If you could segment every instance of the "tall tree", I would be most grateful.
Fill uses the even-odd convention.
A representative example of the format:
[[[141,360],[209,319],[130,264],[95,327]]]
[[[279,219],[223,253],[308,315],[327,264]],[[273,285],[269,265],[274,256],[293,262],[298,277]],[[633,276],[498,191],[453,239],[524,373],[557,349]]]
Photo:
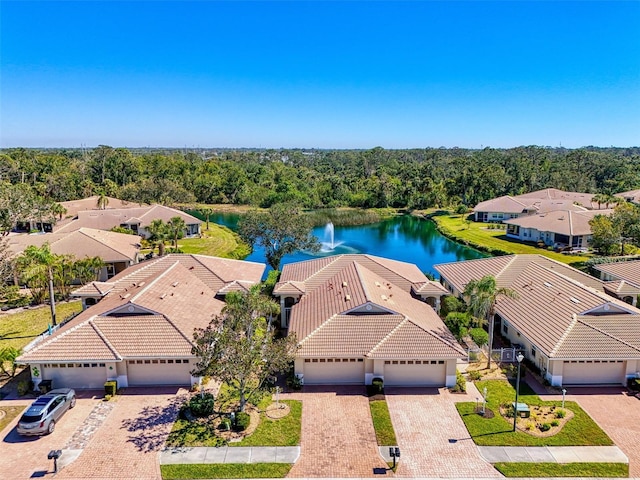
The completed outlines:
[[[227,295],[226,304],[220,315],[215,316],[209,326],[204,329],[196,329],[194,334],[195,344],[191,352],[200,359],[191,375],[196,376],[210,376],[226,384],[238,393],[240,399],[239,410],[243,411],[248,400],[261,389],[268,378],[285,370],[293,359],[297,343],[294,335],[277,339],[274,330],[267,319],[279,313],[278,304],[260,292],[260,286],[255,286],[248,292],[232,292]]]
[[[49,245],[45,243],[42,247],[37,247],[33,245],[27,247],[18,259],[21,271],[28,283],[31,280],[38,280],[44,277],[48,285],[52,323],[55,327],[56,323],[56,315],[54,285],[54,271],[61,257],[51,252]]]
[[[498,288],[496,284],[496,280],[492,275],[487,275],[478,280],[472,280],[466,286],[463,294],[466,299],[468,304],[469,311],[475,318],[484,319],[488,322],[489,337],[488,346],[489,350],[487,368],[491,367],[491,352],[493,344],[495,309],[498,298],[502,296],[509,298],[517,298],[516,292],[511,289],[502,287]]]
[[[109,203],[109,199],[102,191],[98,196],[96,203],[96,207],[101,210],[105,210],[107,207]]]
[[[297,206],[290,204],[275,204],[266,212],[254,210],[249,212],[239,221],[238,230],[241,238],[253,247],[258,246],[264,247],[267,262],[274,270],[278,270],[283,256],[301,250],[318,251],[320,247],[318,240],[312,233],[312,225]]]
[[[186,226],[185,220],[178,216],[176,216],[171,218],[167,224],[167,231],[170,239],[172,240],[174,251],[177,251],[178,247],[178,240],[183,238],[185,234]]]
[[[161,219],[157,219],[151,222],[151,224],[146,228],[150,235],[149,240],[155,248],[156,244],[158,247],[158,252],[160,256],[164,256],[165,252],[165,243],[169,237],[167,236],[169,235],[167,225]]]

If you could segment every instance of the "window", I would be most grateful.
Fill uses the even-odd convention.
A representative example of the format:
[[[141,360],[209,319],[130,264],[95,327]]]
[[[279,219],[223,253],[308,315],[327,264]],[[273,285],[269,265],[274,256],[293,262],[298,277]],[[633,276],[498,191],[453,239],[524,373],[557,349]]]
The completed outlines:
[[[385,363],[383,364],[387,365],[391,364],[391,362],[387,360],[383,362]]]
[[[89,368],[90,366],[90,364],[88,363],[86,363],[84,364],[83,365],[84,368]]]
[[[177,359],[176,358],[175,363],[178,364],[182,363],[182,360],[181,359]]]
[[[414,364],[414,361],[407,361],[407,364],[412,365]]]
[[[174,360],[172,359],[168,359],[167,362],[169,364],[173,364],[174,362]]]
[[[304,363],[309,363],[312,361],[309,359],[304,359]]]
[[[105,367],[106,366],[105,363],[99,363],[99,365],[98,363],[99,367]]]
[[[160,362],[158,363],[162,364],[166,364],[166,360],[162,359],[158,361]]]
[[[536,356],[536,348],[532,346],[531,349],[531,355],[534,359]]]
[[[153,364],[157,364],[160,362],[156,359],[153,359],[152,362]]]
[[[431,360],[430,363],[431,364],[436,364],[436,361],[435,360]]]
[[[508,335],[508,326],[505,324],[503,324],[503,333],[506,335]]]
[[[149,364],[152,362],[149,360],[144,360],[144,364]],[[177,363],[179,362],[178,360]]]
[[[189,362],[189,360],[187,359],[183,359],[183,364],[188,364]]]
[[[406,361],[400,361],[401,366],[402,365],[406,364]]]
[[[363,359],[358,359],[357,362],[363,362]]]
[[[333,359],[327,359],[328,364],[329,363],[333,363]]]
[[[97,363],[92,363],[91,366],[92,368],[96,368],[98,365]]]
[[[320,363],[326,363],[326,359],[322,358],[323,359],[319,359]]]
[[[445,363],[444,360],[440,360],[439,359],[438,364],[442,364],[441,365]]]
[[[397,365],[398,363],[398,361],[392,361],[392,364]]]

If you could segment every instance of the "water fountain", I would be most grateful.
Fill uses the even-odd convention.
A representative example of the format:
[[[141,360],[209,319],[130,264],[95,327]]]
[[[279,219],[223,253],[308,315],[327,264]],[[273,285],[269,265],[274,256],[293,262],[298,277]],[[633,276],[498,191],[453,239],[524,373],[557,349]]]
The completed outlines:
[[[325,240],[326,241],[322,242],[324,247],[325,243],[328,247],[330,251],[331,250],[335,249],[335,240],[334,238],[335,232],[333,223],[329,221],[325,226],[324,235]]]

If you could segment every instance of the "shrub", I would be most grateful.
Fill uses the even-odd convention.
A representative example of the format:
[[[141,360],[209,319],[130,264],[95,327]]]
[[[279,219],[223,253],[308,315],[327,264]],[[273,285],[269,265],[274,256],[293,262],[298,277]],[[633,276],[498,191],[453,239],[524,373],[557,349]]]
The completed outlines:
[[[191,397],[188,404],[188,407],[193,415],[198,418],[207,417],[213,414],[214,410],[214,398],[213,394],[208,392],[201,394],[197,394]]]
[[[564,410],[560,409],[558,409],[555,414],[555,417],[559,419],[561,419],[565,417],[566,413]]]
[[[110,401],[112,399],[112,395],[109,394],[105,394],[104,399],[104,401]]]
[[[558,420],[554,420],[551,422],[551,426],[554,427],[559,426],[559,422]]]
[[[528,421],[525,426],[526,430],[533,430],[535,427],[535,423],[532,421]]]
[[[287,377],[287,381],[286,382],[288,387],[294,390],[299,390],[301,389],[303,385],[303,381],[294,374],[292,374]]]
[[[218,428],[220,429],[218,430],[229,431],[231,427],[231,423],[229,419],[227,418],[226,418],[222,420]]]
[[[455,297],[450,295],[445,297],[442,301],[440,313],[441,317],[446,318],[449,313],[454,312],[463,312],[466,310],[466,306],[463,301]]]
[[[482,374],[480,371],[476,370],[473,370],[468,372],[468,376],[469,380],[474,381],[480,380],[482,378]]]
[[[28,381],[19,381],[17,387],[17,392],[19,396],[22,396],[26,394],[30,390]]]
[[[367,389],[369,396],[373,396],[384,393],[384,383],[382,378],[376,377],[377,378],[373,378],[371,386],[367,386]]]
[[[544,423],[540,425],[539,428],[542,432],[545,432],[551,429],[551,425],[548,423]]]
[[[472,339],[478,346],[482,346],[488,344],[488,333],[482,328],[475,327],[477,328],[472,328],[469,332],[469,334]]]
[[[105,392],[105,396],[108,395],[112,396],[116,395],[117,389],[117,381],[113,380],[105,382],[104,386]]]
[[[249,426],[250,422],[250,415],[244,412],[238,412],[235,416],[235,425],[234,427],[236,431],[244,431]]]
[[[456,374],[456,382],[455,386],[451,388],[451,391],[455,393],[465,393],[466,391],[466,381],[464,377],[461,372],[457,371]]]
[[[474,362],[478,360],[478,354],[475,352],[469,352],[469,360],[470,362]]]

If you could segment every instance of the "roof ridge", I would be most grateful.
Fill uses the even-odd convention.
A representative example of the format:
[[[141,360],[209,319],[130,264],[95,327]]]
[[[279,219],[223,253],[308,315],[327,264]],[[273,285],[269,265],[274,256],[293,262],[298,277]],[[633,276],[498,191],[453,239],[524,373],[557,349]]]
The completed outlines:
[[[166,319],[169,324],[190,344],[193,346],[194,342],[189,339],[175,324],[170,318],[163,314],[161,314],[162,317]]]
[[[361,286],[364,292],[365,298],[368,302],[372,302],[372,297],[368,289],[365,281],[360,270],[360,268],[366,268],[362,266],[355,260],[352,263],[354,267]]]
[[[301,340],[299,341],[298,346],[302,345],[305,341],[309,339],[313,336],[326,325],[337,317],[341,313],[336,313],[323,322],[306,336]]]
[[[569,233],[572,237],[573,235],[573,220],[572,215],[573,211],[571,210],[566,210],[568,211],[569,229]]]
[[[197,256],[190,254],[186,254],[188,255],[199,264],[208,271],[212,274],[224,285],[229,282],[227,282],[223,279],[213,270],[206,265],[198,258],[195,257]],[[177,254],[173,254],[171,255],[175,255]],[[180,257],[175,257],[178,258]]]
[[[167,267],[164,271],[160,272],[156,277],[147,284],[144,285],[141,290],[134,295],[132,297],[129,301],[129,303],[132,303],[139,297],[143,294],[152,286],[171,271],[177,265],[180,263],[179,260],[175,260],[175,262]]]
[[[89,319],[88,323],[94,330],[98,336],[102,339],[105,344],[112,352],[115,356],[121,360],[123,358],[115,348],[104,334],[95,323],[94,319],[100,315],[94,315]]]
[[[576,314],[573,314],[571,322],[565,331],[561,336],[555,346],[551,349],[549,357],[554,356],[558,351],[572,330],[578,322]]]
[[[435,334],[432,330],[426,329],[422,325],[418,324],[415,320],[410,317],[407,317],[407,320],[414,325],[422,330],[426,333],[430,334],[431,336],[453,348],[460,351],[453,342],[441,337],[441,336]],[[457,345],[461,347],[459,344]],[[463,353],[467,353],[465,352],[463,351]]]
[[[35,346],[30,350],[21,354],[21,356],[25,354],[30,354],[42,348],[47,345],[51,344],[53,341],[57,341],[57,339],[65,336],[71,332],[86,324],[90,322],[90,321],[95,315],[93,316],[81,321],[76,325],[74,325],[68,329],[62,332],[55,336],[51,335],[50,338],[42,342]]]
[[[405,315],[403,315],[403,319],[385,336],[372,348],[369,351],[365,356],[373,353],[379,348],[403,325],[409,321],[409,318]]]
[[[88,227],[80,227],[79,229],[73,232],[70,232],[69,235],[71,235],[76,232],[78,232],[83,235],[97,242],[111,250],[126,257],[128,257],[128,255],[117,249],[112,246],[105,243],[99,239],[95,237],[94,237],[87,232],[85,231]],[[115,232],[109,232],[112,233],[117,233]],[[90,230],[94,230],[96,229],[92,229]]]
[[[606,331],[602,330],[602,329],[588,323],[586,319],[580,317],[577,321],[588,327],[593,329],[604,335],[621,343],[631,348],[640,352],[640,347],[632,345],[625,341],[613,335]]]

